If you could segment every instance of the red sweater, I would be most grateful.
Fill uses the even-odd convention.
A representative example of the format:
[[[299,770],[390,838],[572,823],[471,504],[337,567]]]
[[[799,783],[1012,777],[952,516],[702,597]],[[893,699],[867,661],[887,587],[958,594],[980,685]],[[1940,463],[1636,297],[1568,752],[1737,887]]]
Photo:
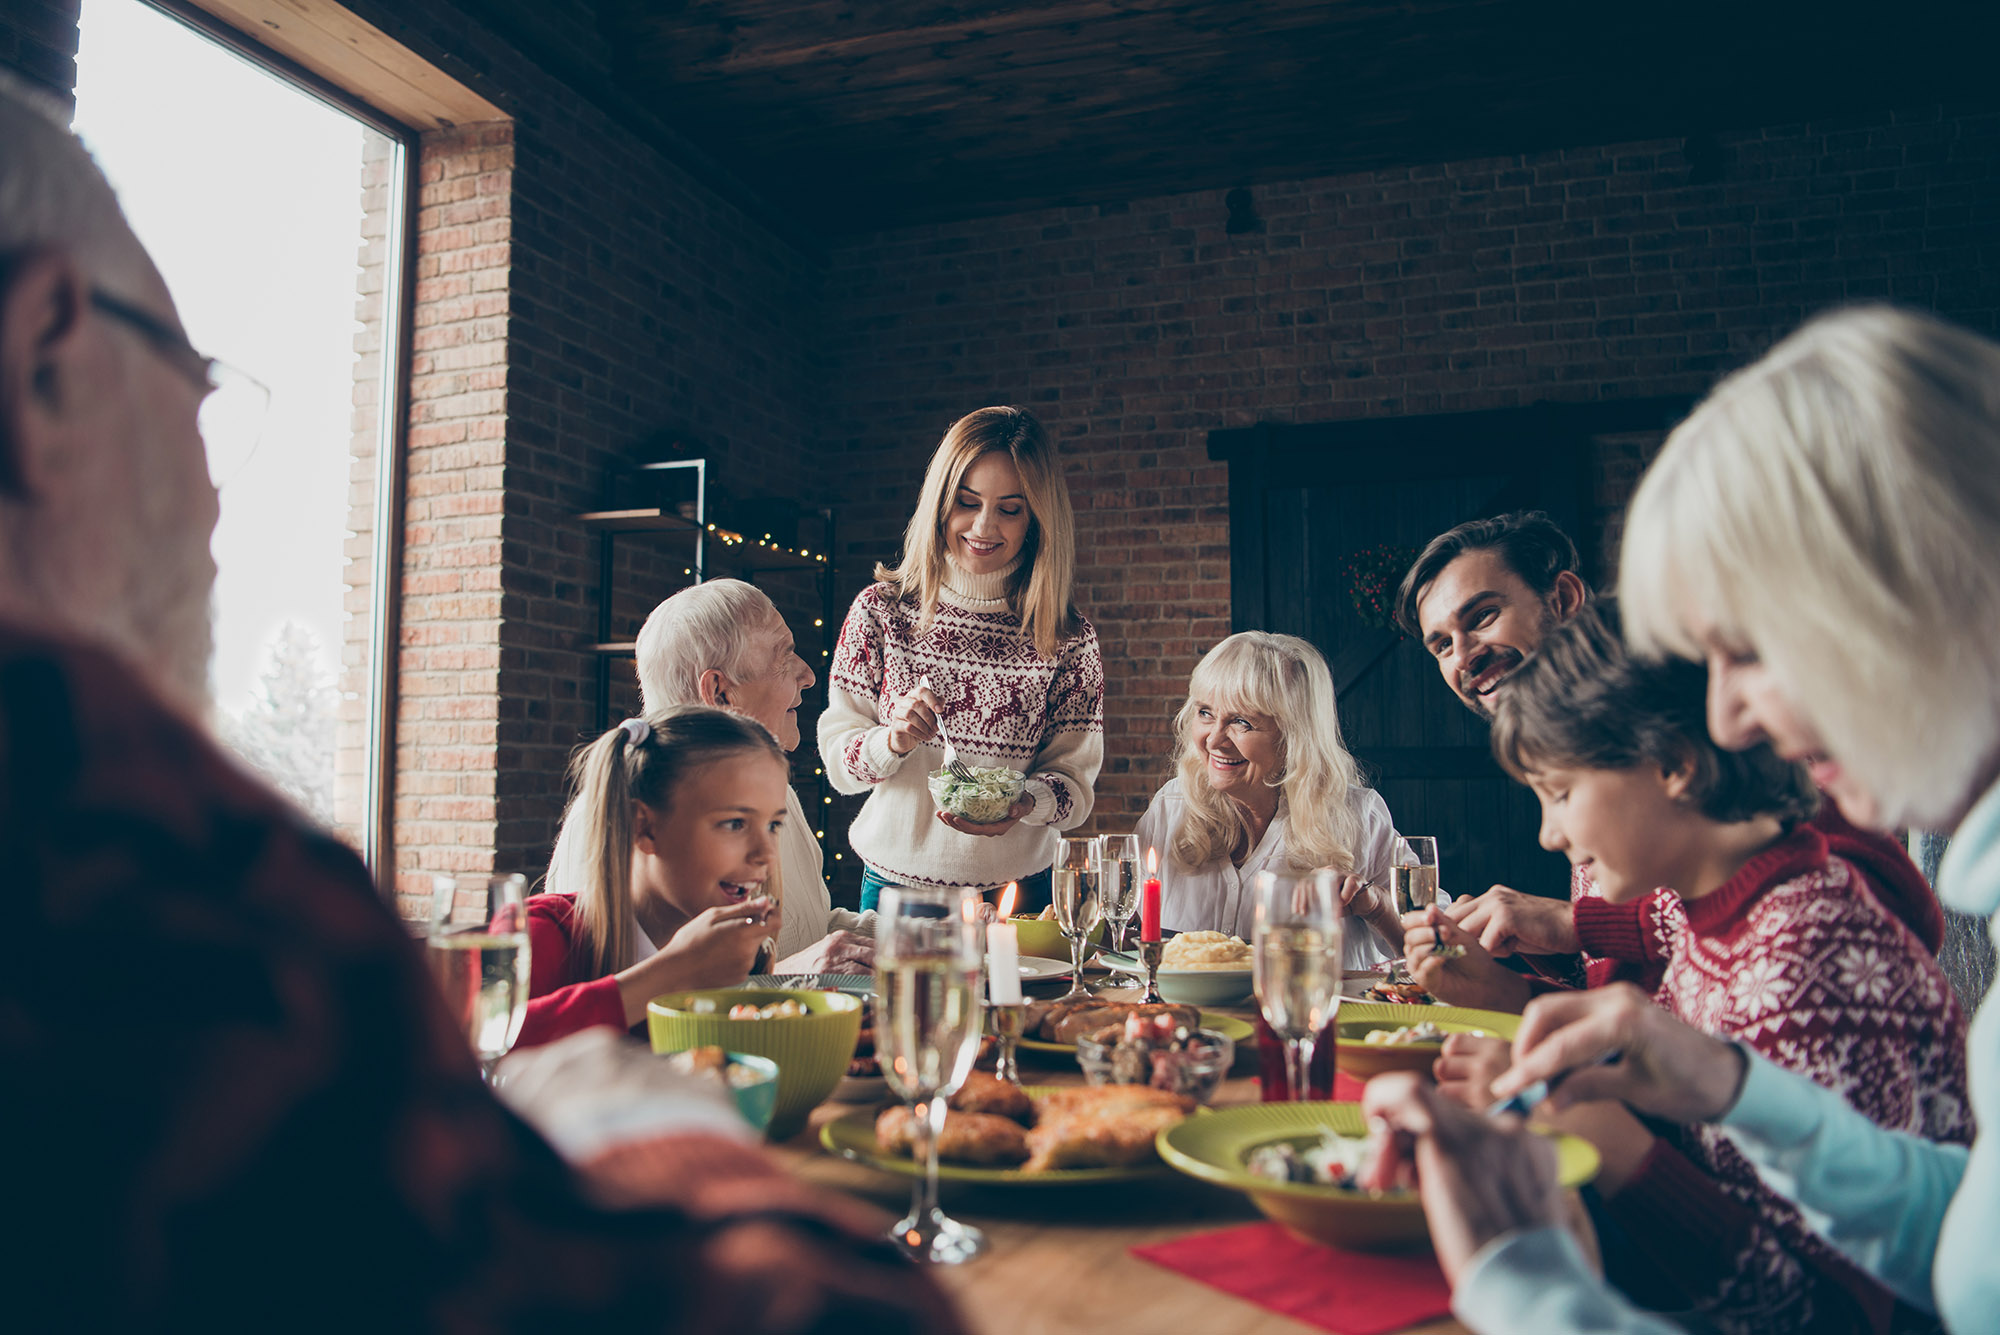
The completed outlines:
[[[1857,862],[1834,855],[1821,831],[1807,824],[1751,860],[1723,888],[1690,903],[1665,890],[1645,898],[1643,940],[1665,963],[1656,1002],[1693,1027],[1743,1042],[1770,1060],[1842,1093],[1854,1107],[1884,1127],[1949,1142],[1969,1143],[1973,1128],[1967,1093],[1962,1009],[1929,948],[1884,903],[1894,897]],[[1910,1326],[1915,1316],[1816,1237],[1791,1203],[1770,1191],[1717,1127],[1667,1127],[1635,1177],[1608,1204],[1636,1244],[1685,1290],[1697,1311],[1723,1331],[1886,1329]]]
[[[528,899],[530,950],[530,998],[517,1049],[546,1043],[583,1029],[602,1025],[626,1029],[624,1005],[615,976],[589,977],[586,955],[578,946],[576,905],[572,896],[547,894]]]
[[[1613,905],[1595,894],[1587,867],[1573,869],[1572,886],[1573,919],[1583,953],[1579,961],[1571,957],[1533,957],[1530,961],[1540,974],[1538,991],[1564,987],[1598,987],[1629,980],[1649,992],[1657,991],[1666,966],[1668,946],[1650,931],[1656,916],[1654,901],[1673,892],[1664,887],[1645,899]],[[1933,891],[1898,840],[1886,834],[1860,829],[1846,820],[1831,800],[1825,800],[1808,824],[1823,836],[1831,853],[1862,870],[1868,891],[1934,955],[1941,945],[1944,932],[1943,912]]]

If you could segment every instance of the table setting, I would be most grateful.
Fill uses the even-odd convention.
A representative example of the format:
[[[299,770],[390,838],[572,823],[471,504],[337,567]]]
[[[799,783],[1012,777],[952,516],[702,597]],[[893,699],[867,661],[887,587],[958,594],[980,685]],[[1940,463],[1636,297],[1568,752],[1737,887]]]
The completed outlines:
[[[1512,1036],[1518,1016],[1356,999],[1340,967],[1341,918],[1331,877],[1263,878],[1254,940],[1161,931],[1158,876],[1144,876],[1124,840],[1066,840],[1056,865],[1050,918],[982,914],[972,891],[893,887],[883,892],[872,998],[857,1002],[862,1042],[882,1074],[871,1082],[833,1081],[806,1114],[774,1125],[772,1148],[801,1178],[905,1211],[888,1236],[956,1292],[974,1329],[1067,1331],[1124,1328],[1155,1320],[1256,1332],[1320,1329],[1354,1335],[1457,1330],[1413,1190],[1361,1191],[1354,1171],[1367,1135],[1357,1103],[1364,1079],[1383,1070],[1428,1068],[1448,1032]],[[1565,1136],[1557,1146],[1565,1186],[1588,1181],[1597,1163],[1589,1145]],[[1050,923],[1071,958],[1025,953],[1024,943],[1051,948]],[[1118,903],[1126,877],[1136,883],[1127,912]]]

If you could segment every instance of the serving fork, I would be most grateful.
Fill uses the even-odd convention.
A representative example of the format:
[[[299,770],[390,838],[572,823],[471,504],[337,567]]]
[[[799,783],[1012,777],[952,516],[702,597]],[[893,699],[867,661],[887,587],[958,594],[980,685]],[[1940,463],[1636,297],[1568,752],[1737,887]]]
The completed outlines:
[[[943,755],[942,768],[955,779],[964,782],[973,782],[975,777],[970,768],[962,762],[954,745],[945,730],[941,713],[936,719],[938,736],[943,744]],[[926,674],[920,677],[918,684],[919,689],[935,689]]]

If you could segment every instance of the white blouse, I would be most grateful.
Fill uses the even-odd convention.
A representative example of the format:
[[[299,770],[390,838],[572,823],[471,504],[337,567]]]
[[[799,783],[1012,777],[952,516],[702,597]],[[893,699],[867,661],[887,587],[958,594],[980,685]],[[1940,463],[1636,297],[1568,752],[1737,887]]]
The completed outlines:
[[[1162,891],[1162,927],[1172,931],[1213,930],[1233,934],[1248,942],[1253,934],[1256,873],[1266,870],[1282,875],[1296,875],[1299,869],[1288,863],[1286,844],[1288,805],[1281,793],[1277,812],[1257,844],[1238,867],[1226,855],[1193,872],[1176,865],[1168,850],[1188,806],[1178,776],[1160,788],[1136,830],[1141,848],[1158,848]],[[1363,828],[1355,855],[1355,874],[1377,885],[1386,885],[1396,855],[1403,850],[1385,802],[1374,789],[1356,786],[1350,794]],[[1359,970],[1401,954],[1400,943],[1389,943],[1366,921],[1350,917],[1343,943],[1343,969]]]

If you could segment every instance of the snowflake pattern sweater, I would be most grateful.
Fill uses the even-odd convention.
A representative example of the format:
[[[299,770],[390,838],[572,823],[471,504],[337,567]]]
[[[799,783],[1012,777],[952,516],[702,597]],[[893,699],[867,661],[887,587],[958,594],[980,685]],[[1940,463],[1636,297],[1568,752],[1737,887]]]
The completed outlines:
[[[1772,1061],[1834,1090],[1879,1125],[1941,1141],[1968,1143],[1974,1130],[1966,1087],[1964,1012],[1929,949],[1892,911],[1856,864],[1832,853],[1821,830],[1806,824],[1748,862],[1726,885],[1693,902],[1664,891],[1645,898],[1646,934],[1666,959],[1656,1002],[1695,1028],[1740,1041]],[[1635,1176],[1608,1204],[1638,1246],[1684,1289],[1697,1312],[1725,1331],[1912,1329],[1932,1325],[1822,1243],[1790,1203],[1767,1188],[1718,1127],[1666,1128]]]
[[[817,728],[821,756],[835,789],[870,796],[849,830],[849,844],[866,863],[891,879],[919,885],[965,885],[990,888],[1040,872],[1053,863],[1057,831],[1075,828],[1087,818],[1103,753],[1103,669],[1094,628],[1079,615],[1077,628],[1059,641],[1054,659],[1041,658],[1003,592],[1012,567],[988,576],[970,576],[954,566],[929,627],[920,627],[921,608],[880,583],[861,591],[843,626],[829,677],[829,702]],[[1033,810],[1003,836],[971,836],[938,821],[927,777],[941,765],[942,747],[923,746],[899,756],[888,747],[888,710],[926,676],[943,705],[943,728],[969,766],[1007,766],[1025,773]]]

